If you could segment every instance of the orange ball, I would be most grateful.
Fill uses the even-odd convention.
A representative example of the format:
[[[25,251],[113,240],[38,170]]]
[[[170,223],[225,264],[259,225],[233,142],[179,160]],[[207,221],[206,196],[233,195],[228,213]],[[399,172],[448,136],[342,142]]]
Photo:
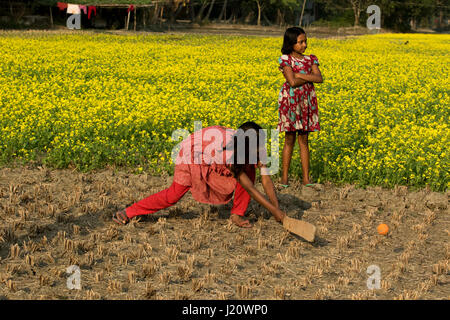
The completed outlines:
[[[386,235],[388,233],[389,229],[387,225],[385,224],[380,224],[377,228],[378,233],[382,235]]]

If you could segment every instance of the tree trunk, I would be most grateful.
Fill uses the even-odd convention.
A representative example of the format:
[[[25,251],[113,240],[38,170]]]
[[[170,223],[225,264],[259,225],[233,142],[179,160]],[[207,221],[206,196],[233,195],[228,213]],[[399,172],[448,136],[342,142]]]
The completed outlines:
[[[50,25],[52,29],[54,25],[53,23],[52,8],[51,6],[49,7],[50,11],[49,9],[50,13]]]
[[[184,6],[180,4],[176,12],[175,13],[175,19],[177,18],[180,13],[183,9]]]
[[[317,3],[314,3],[313,6],[313,21],[316,21],[317,13]]]
[[[203,13],[209,2],[207,1],[206,1],[202,4],[202,8],[201,6],[199,13],[197,15],[195,20],[198,22],[202,20]]]
[[[225,0],[224,5],[222,7],[220,14],[218,18],[219,21],[221,21],[224,15],[227,4],[227,0]],[[225,17],[224,20],[226,19]]]
[[[274,25],[273,24],[268,18],[264,12],[262,15],[266,23],[270,26]]]
[[[227,21],[226,19],[226,23],[230,23],[230,22],[234,24],[236,22],[236,18],[235,7],[232,7],[230,17]]]
[[[178,16],[181,11],[183,7],[180,1],[173,1],[172,8],[171,6],[170,19],[170,24],[174,24],[176,21],[177,16]]]
[[[174,1],[172,1],[172,3],[170,7],[169,22],[169,24],[173,24],[175,21],[175,11],[177,10],[177,6],[178,4]]]
[[[9,3],[9,7],[11,16],[16,24],[19,23],[20,20],[25,13],[26,9],[26,5],[23,3],[15,3],[17,6],[17,12],[14,12],[13,7],[13,5],[10,0]]]
[[[189,8],[191,20],[191,23],[194,23],[196,21],[195,12],[194,6],[193,3],[191,3]]]
[[[133,25],[133,30],[136,31],[136,8],[137,10],[136,6],[134,6],[133,21],[134,22]]]
[[[358,26],[359,25],[360,11],[361,4],[361,0],[351,0],[352,8],[354,12],[354,16],[355,20],[354,23],[354,27]]]
[[[155,7],[152,18],[151,19],[151,24],[156,24],[158,13],[158,2],[156,2]]]
[[[215,2],[215,0],[212,0],[212,2],[209,8],[208,12],[206,16],[203,20],[208,20],[213,7]]]
[[[146,12],[147,8],[144,7],[142,11],[142,16],[144,31],[146,27]]]
[[[412,21],[411,27],[412,29],[417,30],[417,20],[416,18],[412,18],[411,23]]]
[[[258,8],[257,26],[260,26],[261,25],[260,21],[261,23],[261,8],[260,1],[256,0],[256,1]]]
[[[227,23],[230,23],[233,19],[234,18],[234,14],[232,12],[231,15],[229,19],[224,21]]]
[[[301,27],[302,26],[302,22],[304,13],[305,3],[306,5],[306,0],[304,0],[303,3],[301,14],[299,22],[299,26]]]

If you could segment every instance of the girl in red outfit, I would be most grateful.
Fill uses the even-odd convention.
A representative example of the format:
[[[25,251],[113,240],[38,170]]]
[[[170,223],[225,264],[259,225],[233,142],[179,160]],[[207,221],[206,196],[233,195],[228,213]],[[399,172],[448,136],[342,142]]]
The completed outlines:
[[[207,127],[195,132],[180,143],[181,149],[175,162],[174,180],[169,188],[152,195],[113,215],[113,220],[120,224],[126,224],[135,216],[154,213],[177,203],[189,189],[198,202],[213,204],[223,204],[229,202],[234,194],[233,206],[231,212],[230,220],[238,226],[247,228],[252,227],[251,223],[243,218],[249,203],[252,198],[270,211],[277,221],[282,222],[285,215],[280,209],[272,181],[266,167],[260,160],[266,159],[265,146],[260,141],[262,137],[257,133],[263,133],[262,128],[253,122],[245,122],[237,131],[220,126]],[[263,188],[269,200],[254,187],[256,168],[260,169]],[[252,143],[250,136],[252,128],[256,138],[256,144]],[[245,149],[239,147],[239,141],[245,141]]]
[[[309,174],[309,159],[308,132],[320,131],[317,100],[313,82],[322,83],[323,81],[319,67],[319,63],[316,55],[304,55],[307,45],[307,39],[305,31],[301,28],[297,27],[291,27],[286,30],[282,50],[282,56],[278,59],[279,65],[279,69],[283,74],[286,80],[279,93],[278,101],[279,109],[279,117],[278,130],[285,133],[285,142],[283,150],[282,175],[280,183],[284,187],[288,187],[288,173],[297,134],[301,160],[303,180],[302,183],[307,186],[311,185]]]

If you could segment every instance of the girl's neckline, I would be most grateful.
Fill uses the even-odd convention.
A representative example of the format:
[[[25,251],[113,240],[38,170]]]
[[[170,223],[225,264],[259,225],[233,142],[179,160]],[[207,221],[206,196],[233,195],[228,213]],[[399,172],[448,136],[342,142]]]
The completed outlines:
[[[304,54],[302,58],[298,58],[292,55],[290,55],[291,57],[296,59],[299,60],[305,60],[303,59],[307,56],[305,55]]]

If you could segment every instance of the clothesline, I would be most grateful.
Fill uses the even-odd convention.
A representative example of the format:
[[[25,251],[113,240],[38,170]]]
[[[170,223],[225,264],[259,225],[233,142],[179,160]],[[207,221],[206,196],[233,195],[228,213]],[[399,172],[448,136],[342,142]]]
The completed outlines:
[[[81,14],[81,10],[82,12],[83,10],[84,14],[88,14],[88,19],[90,19],[92,13],[92,11],[96,17],[96,7],[94,6],[90,6],[73,4],[60,2],[57,2],[57,6],[62,12],[62,10],[67,9],[67,14]]]
[[[126,8],[130,6],[129,4],[92,4],[92,6],[103,7],[117,7]],[[134,4],[135,7],[154,7],[157,2],[155,2],[151,4]]]
[[[130,8],[130,6],[137,7],[141,7],[139,8],[146,7],[153,7],[159,2],[153,2],[150,4],[85,4],[84,6],[90,7],[88,6],[103,7],[109,7],[126,8]],[[58,2],[58,4],[65,4],[67,5],[69,3]],[[78,6],[82,6],[84,5],[80,5]]]
[[[65,9],[67,9],[66,13],[71,14],[81,14],[81,10],[82,12],[83,10],[84,14],[88,14],[88,19],[90,19],[91,14],[92,10],[96,16],[96,7],[119,7],[128,8],[127,13],[136,9],[138,5],[119,5],[115,4],[109,5],[83,5],[73,4],[61,2],[57,2],[57,6],[61,11]],[[154,5],[152,5],[141,5],[138,7],[150,7]]]
[[[67,3],[63,2],[57,2],[57,6],[61,11],[66,9],[67,14],[81,14],[81,11],[83,11],[85,15],[88,10],[88,20],[91,16],[92,11],[96,17],[96,7],[100,7],[103,8],[107,7],[114,8],[127,8],[128,17],[126,20],[126,29],[128,30],[129,23],[130,17],[130,12],[134,10],[135,13],[138,6],[141,8],[150,7],[157,6],[158,2],[154,2],[151,4],[142,5],[128,4],[101,4],[91,5],[87,4],[83,5]],[[136,13],[134,15],[134,29],[136,32]],[[144,19],[144,27],[145,25],[145,17]]]

